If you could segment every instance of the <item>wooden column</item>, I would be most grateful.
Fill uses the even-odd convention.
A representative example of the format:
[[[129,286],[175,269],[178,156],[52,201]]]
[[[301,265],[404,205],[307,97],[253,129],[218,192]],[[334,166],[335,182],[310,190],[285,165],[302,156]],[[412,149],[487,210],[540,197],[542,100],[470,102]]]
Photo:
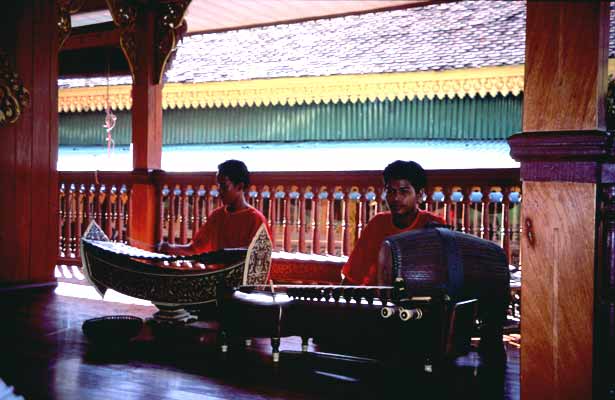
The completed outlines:
[[[55,2],[44,0],[25,0],[3,4],[0,28],[0,50],[6,53],[12,71],[16,73],[30,96],[29,106],[21,107],[19,117],[14,123],[0,124],[0,253],[2,257],[0,268],[0,284],[53,282],[53,272],[58,249],[58,237],[57,148],[58,144],[57,83],[58,42],[57,27],[57,11]]]
[[[149,171],[161,169],[162,140],[162,84],[155,75],[154,56],[156,32],[156,15],[154,10],[144,7],[139,9],[137,23],[138,29],[135,34],[136,44],[136,54],[133,67],[132,108],[131,112],[132,118],[133,169],[139,173],[145,173]],[[154,244],[157,238],[158,204],[158,194],[154,185],[147,183],[139,183],[132,186],[132,213],[129,230],[132,243],[140,247],[146,244]]]
[[[132,113],[133,169],[135,173],[147,175],[151,172],[161,170],[162,138],[162,77],[169,57],[173,51],[178,40],[185,31],[184,16],[190,0],[153,1],[148,3],[139,3],[126,0],[106,0],[115,21],[120,30],[120,44],[129,64],[133,76],[132,97]],[[153,182],[135,183],[132,188],[129,228],[131,243],[143,248],[156,242],[159,236],[158,231],[159,194]]]
[[[609,159],[609,142],[605,133],[604,106],[607,78],[607,59],[609,24],[609,4],[599,2],[530,2],[527,6],[527,20],[523,128],[524,132],[510,138],[511,155],[521,162],[524,198],[522,221],[524,232],[521,243],[523,266],[522,297],[521,397],[525,399],[592,399],[596,373],[594,352],[596,248],[597,244],[597,194],[600,183],[602,164]]]

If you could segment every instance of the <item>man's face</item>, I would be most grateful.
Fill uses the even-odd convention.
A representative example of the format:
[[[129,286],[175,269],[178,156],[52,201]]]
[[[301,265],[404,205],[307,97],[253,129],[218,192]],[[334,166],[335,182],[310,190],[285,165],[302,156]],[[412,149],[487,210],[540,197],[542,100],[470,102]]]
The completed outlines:
[[[243,195],[243,183],[235,184],[226,176],[218,174],[216,178],[219,187],[221,200],[224,205],[228,205],[234,203],[238,197]]]
[[[414,212],[417,208],[417,194],[414,188],[408,180],[404,179],[391,179],[385,184],[386,196],[386,200],[390,210],[393,215],[405,215]]]

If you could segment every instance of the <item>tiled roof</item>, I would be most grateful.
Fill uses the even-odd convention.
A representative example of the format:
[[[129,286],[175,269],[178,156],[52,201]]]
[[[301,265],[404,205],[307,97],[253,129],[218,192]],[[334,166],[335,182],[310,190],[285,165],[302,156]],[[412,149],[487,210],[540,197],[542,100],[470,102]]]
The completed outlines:
[[[298,23],[193,36],[186,38],[178,49],[174,64],[167,74],[168,82],[194,82],[299,76],[310,76],[438,70],[486,66],[522,64],[524,59],[525,25],[525,2],[494,1],[465,1],[400,10],[342,17]]]
[[[179,44],[174,62],[165,75],[167,82],[207,82],[245,80],[267,78],[421,71],[435,71],[492,66],[524,64],[526,1],[488,1],[482,0],[446,3],[406,9],[223,32],[188,36]],[[107,79],[61,79],[59,83],[63,87],[107,85]],[[610,31],[610,55],[615,54],[615,30]],[[111,79],[110,84],[130,84],[130,77]]]

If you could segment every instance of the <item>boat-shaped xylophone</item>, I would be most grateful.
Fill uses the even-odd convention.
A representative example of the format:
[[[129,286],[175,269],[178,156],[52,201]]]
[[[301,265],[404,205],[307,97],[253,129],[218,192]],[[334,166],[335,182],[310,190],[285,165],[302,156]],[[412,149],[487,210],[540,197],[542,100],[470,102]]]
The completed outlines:
[[[261,284],[267,282],[271,261],[271,243],[264,224],[259,230],[248,248],[238,249],[227,249],[191,256],[174,256],[147,251],[125,244],[110,241],[97,224],[93,221],[86,231],[81,241],[81,251],[84,275],[102,296],[109,289],[134,297],[151,301],[159,310],[154,316],[154,320],[168,322],[185,322],[194,318],[184,307],[213,302],[217,301],[219,293],[223,288],[231,288],[244,284]]]

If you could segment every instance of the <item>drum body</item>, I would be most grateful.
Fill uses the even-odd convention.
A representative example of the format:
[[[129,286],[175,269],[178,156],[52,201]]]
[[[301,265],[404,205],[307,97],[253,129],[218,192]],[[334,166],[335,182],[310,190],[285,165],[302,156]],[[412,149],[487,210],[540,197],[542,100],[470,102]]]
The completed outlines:
[[[497,349],[501,347],[502,328],[504,324],[510,295],[510,275],[506,256],[502,248],[493,242],[470,235],[444,228],[427,228],[407,232],[389,237],[382,244],[379,257],[379,271],[378,280],[380,285],[389,285],[397,278],[402,277],[409,296],[428,295],[435,293],[443,293],[448,296],[455,302],[473,299],[478,299],[481,342],[481,348],[493,346]]]

